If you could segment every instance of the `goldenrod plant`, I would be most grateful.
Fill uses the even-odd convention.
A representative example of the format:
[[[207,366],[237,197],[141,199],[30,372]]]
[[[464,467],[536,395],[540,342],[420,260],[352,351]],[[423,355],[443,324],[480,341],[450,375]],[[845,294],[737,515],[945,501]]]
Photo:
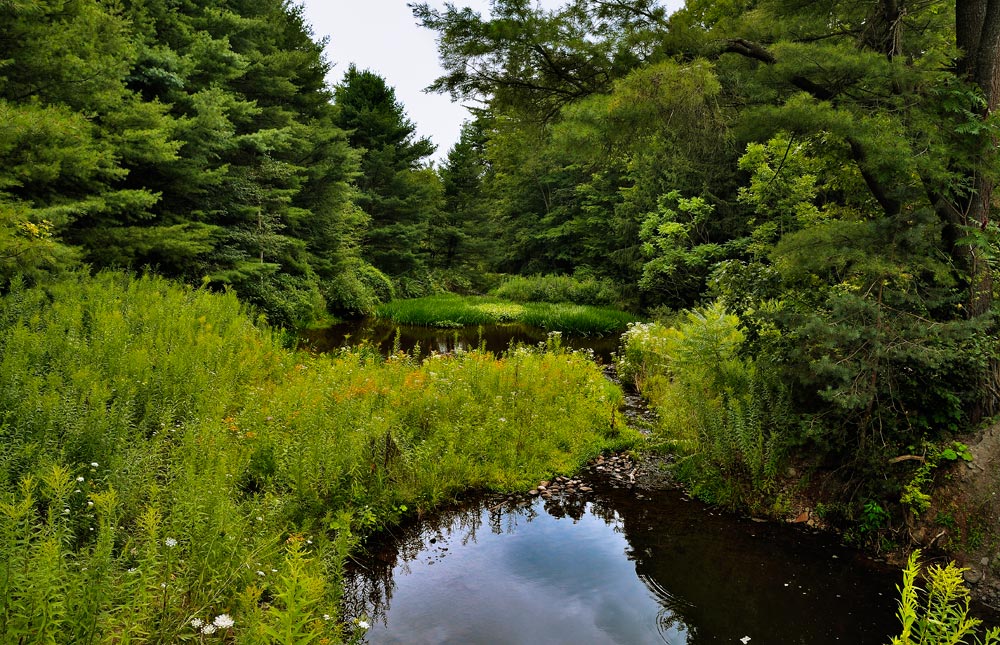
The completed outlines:
[[[963,580],[963,569],[950,562],[944,566],[933,564],[924,569],[924,588],[919,587],[917,583],[921,568],[919,550],[915,550],[910,556],[903,572],[903,585],[899,587],[900,597],[898,614],[902,627],[900,635],[893,638],[890,645],[957,645],[971,642],[977,645],[995,645],[1000,643],[1000,628],[989,629],[981,638],[977,631],[983,621],[969,615],[970,607],[970,593]]]

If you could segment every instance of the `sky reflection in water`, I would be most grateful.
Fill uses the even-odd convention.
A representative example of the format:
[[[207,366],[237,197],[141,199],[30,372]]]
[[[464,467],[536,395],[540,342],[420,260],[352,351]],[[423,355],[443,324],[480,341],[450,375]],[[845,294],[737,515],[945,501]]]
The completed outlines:
[[[895,628],[895,571],[880,568],[830,539],[786,527],[759,524],[715,512],[670,491],[642,501],[623,490],[603,489],[588,502],[565,505],[539,500],[526,508],[489,510],[483,507],[443,514],[435,521],[403,531],[394,542],[374,551],[364,574],[357,573],[348,580],[348,613],[372,617],[368,643],[664,643],[677,644],[736,643],[749,635],[749,645],[780,645],[842,643],[881,645]]]

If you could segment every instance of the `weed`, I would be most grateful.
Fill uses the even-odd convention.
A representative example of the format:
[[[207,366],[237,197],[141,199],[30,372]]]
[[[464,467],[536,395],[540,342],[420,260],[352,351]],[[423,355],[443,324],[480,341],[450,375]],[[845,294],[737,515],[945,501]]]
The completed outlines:
[[[419,361],[403,353],[384,359],[368,347],[317,357],[285,348],[280,335],[254,321],[233,296],[183,288],[162,279],[105,272],[94,278],[75,276],[42,289],[15,288],[0,301],[0,571],[0,642],[176,642],[222,636],[246,643],[337,641],[342,628],[323,616],[335,615],[340,567],[361,538],[413,510],[419,513],[470,488],[523,489],[556,472],[571,472],[601,451],[627,446],[633,438],[620,419],[621,392],[583,355],[561,350],[555,342],[548,351],[520,348],[501,358],[477,351]]]

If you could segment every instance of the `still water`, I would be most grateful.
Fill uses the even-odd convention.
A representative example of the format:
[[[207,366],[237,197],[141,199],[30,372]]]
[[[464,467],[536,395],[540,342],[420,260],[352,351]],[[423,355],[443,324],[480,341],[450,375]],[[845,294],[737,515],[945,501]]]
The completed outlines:
[[[838,643],[883,645],[896,628],[894,586],[901,576],[836,543],[831,537],[809,533],[791,526],[756,523],[712,510],[672,490],[642,495],[604,485],[585,498],[566,503],[538,499],[521,504],[485,502],[460,511],[452,511],[404,530],[372,549],[349,575],[345,608],[349,616],[364,616],[371,625],[367,643],[539,644],[660,643],[677,644],[822,645]]]
[[[545,342],[548,333],[543,329],[520,324],[500,324],[469,326],[453,329],[442,329],[410,325],[402,325],[383,319],[364,319],[339,324],[323,329],[301,331],[300,335],[309,347],[316,351],[326,352],[350,345],[365,343],[379,349],[380,353],[387,354],[392,351],[398,331],[400,349],[411,353],[418,346],[423,357],[433,352],[445,353],[482,347],[496,353],[504,351],[513,343],[532,345]],[[619,336],[615,334],[600,336],[582,336],[562,334],[562,346],[574,349],[590,349],[604,362],[609,362],[612,352],[617,351]]]

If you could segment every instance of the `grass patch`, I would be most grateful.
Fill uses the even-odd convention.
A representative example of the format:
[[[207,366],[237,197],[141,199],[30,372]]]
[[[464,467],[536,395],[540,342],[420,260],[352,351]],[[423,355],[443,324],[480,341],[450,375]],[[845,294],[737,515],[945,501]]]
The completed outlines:
[[[561,303],[526,302],[515,303],[488,296],[460,296],[447,294],[422,298],[395,301],[379,306],[375,315],[398,323],[442,327],[452,327],[483,324],[498,324],[518,322],[539,327],[547,330],[581,334],[600,334],[621,332],[638,319],[634,315],[611,308]]]
[[[623,298],[613,282],[590,277],[584,278],[562,275],[538,275],[536,276],[509,276],[497,287],[491,291],[490,295],[506,300],[517,302],[539,302],[583,304],[604,307],[619,306]]]
[[[336,617],[341,565],[362,536],[418,510],[428,509],[469,489],[521,490],[554,473],[569,473],[600,451],[625,446],[633,439],[620,420],[621,393],[583,354],[519,349],[501,358],[473,351],[419,362],[403,354],[384,359],[364,348],[327,357],[285,350],[277,333],[253,322],[234,297],[176,286],[164,280],[106,273],[94,278],[76,277],[43,289],[13,289],[0,304],[0,642],[198,642],[214,619],[212,638],[242,643],[343,641]]]

